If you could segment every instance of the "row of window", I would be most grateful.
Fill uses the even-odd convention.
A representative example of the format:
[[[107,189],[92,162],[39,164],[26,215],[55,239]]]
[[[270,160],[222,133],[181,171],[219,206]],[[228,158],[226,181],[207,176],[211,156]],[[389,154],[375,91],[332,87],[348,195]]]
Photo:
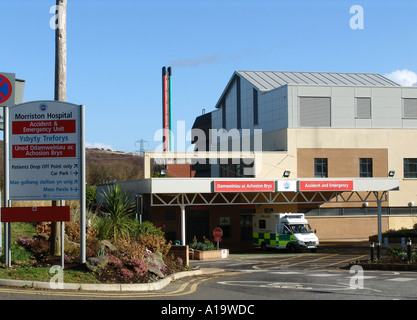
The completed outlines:
[[[378,215],[378,207],[353,207],[351,208],[347,207],[345,208],[314,208],[310,209],[298,208],[298,212],[303,213],[307,216],[349,216],[372,215]],[[417,208],[413,207],[382,207],[381,211],[382,215],[417,215]]]
[[[319,178],[328,178],[328,158],[314,158],[314,177]],[[359,158],[359,177],[364,178],[369,177],[373,177],[373,158]],[[417,178],[417,158],[404,158],[404,178]]]
[[[371,98],[356,98],[356,118],[361,119],[370,119],[372,115],[371,110]],[[417,99],[413,98],[403,98],[403,119],[417,119]]]
[[[331,97],[299,97],[300,119],[300,127],[331,127]],[[355,119],[371,119],[372,115],[371,98],[363,97],[355,98]],[[403,113],[402,117],[405,119],[417,119],[417,98],[403,98]]]
[[[300,119],[300,127],[331,127],[331,97],[299,97]],[[371,97],[355,97],[355,115],[356,119],[371,119],[372,115]],[[417,119],[417,98],[403,98],[403,119]],[[241,92],[240,77],[235,77],[236,89],[236,99],[237,107],[236,111],[237,123],[237,128],[241,129]],[[254,125],[259,125],[258,93],[257,89],[253,88],[253,121]],[[222,124],[223,128],[226,128],[226,102],[223,98],[222,105]]]

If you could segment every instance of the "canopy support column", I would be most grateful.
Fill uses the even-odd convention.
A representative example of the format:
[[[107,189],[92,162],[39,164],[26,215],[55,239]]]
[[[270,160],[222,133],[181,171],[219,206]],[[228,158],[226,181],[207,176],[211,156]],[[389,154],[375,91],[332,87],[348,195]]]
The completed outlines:
[[[181,245],[186,245],[186,224],[185,217],[186,213],[184,201],[184,194],[182,194],[181,197],[181,206],[180,204],[181,210]]]

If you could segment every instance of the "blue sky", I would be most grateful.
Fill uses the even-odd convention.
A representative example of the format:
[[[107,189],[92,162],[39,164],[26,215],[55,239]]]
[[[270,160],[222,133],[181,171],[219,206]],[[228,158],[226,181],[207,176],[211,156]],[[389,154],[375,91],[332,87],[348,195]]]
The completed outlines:
[[[171,66],[173,71],[172,84],[173,130],[177,121],[184,121],[187,132],[192,127],[195,117],[201,114],[203,110],[212,111],[224,88],[235,70],[308,71],[335,72],[368,72],[386,75],[405,85],[417,84],[417,24],[415,18],[417,11],[417,1],[351,0],[306,1],[292,0],[177,0],[68,0],[67,23],[67,102],[86,105],[86,139],[89,146],[103,147],[126,152],[136,152],[140,146],[134,143],[141,139],[148,141],[147,150],[153,150],[162,142],[154,140],[155,132],[162,126],[161,70],[162,66]],[[2,41],[0,47],[0,72],[14,72],[17,78],[26,80],[24,101],[52,100],[54,96],[54,33],[49,24],[52,17],[50,10],[56,0],[0,0],[0,24]],[[352,29],[350,23],[355,14],[349,11],[354,4],[363,7],[364,29]]]

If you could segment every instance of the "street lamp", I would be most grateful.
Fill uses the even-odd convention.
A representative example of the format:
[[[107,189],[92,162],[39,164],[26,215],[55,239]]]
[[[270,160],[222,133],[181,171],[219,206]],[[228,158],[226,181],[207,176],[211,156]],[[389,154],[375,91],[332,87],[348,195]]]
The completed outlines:
[[[412,207],[414,206],[414,202],[412,201],[411,200],[408,204],[408,206],[410,209],[410,214],[412,214]]]

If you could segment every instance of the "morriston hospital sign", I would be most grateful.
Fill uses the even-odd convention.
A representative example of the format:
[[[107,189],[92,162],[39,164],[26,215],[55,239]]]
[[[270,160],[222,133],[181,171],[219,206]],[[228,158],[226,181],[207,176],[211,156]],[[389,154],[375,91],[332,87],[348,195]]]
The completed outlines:
[[[81,264],[86,262],[86,205],[85,188],[86,184],[85,163],[85,106],[65,102],[44,100],[30,102],[9,106],[3,106],[4,122],[4,186],[5,214],[2,220],[5,224],[6,235],[10,232],[9,222],[52,221],[70,221],[70,208],[65,206],[39,207],[10,207],[10,201],[50,200],[54,201],[69,200],[80,200],[80,254]],[[10,236],[6,236],[5,243],[6,262],[10,265],[11,259],[11,249]],[[63,257],[63,228],[61,232],[62,254]]]
[[[10,200],[73,200],[80,199],[81,151],[80,147],[81,121],[81,109],[79,105],[54,101],[36,101],[10,107],[8,118],[9,155],[10,189]]]

